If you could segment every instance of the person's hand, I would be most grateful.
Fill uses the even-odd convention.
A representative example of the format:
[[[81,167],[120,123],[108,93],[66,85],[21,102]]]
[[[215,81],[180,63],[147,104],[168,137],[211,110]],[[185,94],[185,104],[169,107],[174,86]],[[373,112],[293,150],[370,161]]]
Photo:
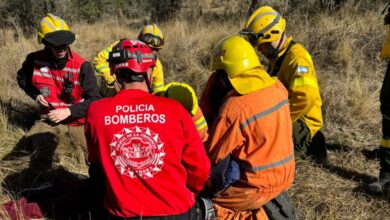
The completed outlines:
[[[36,98],[36,102],[41,106],[45,107],[49,107],[49,104],[45,99],[43,95],[38,95]]]
[[[50,111],[47,115],[50,121],[57,123],[58,123],[69,117],[71,114],[70,110],[69,108],[65,108],[63,109],[55,109]]]

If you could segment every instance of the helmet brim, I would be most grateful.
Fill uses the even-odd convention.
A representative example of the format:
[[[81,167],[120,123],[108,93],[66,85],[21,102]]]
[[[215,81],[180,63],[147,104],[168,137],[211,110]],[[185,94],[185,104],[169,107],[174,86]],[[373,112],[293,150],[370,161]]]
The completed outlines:
[[[263,69],[259,68],[255,69],[253,69],[239,75],[238,77],[232,78],[228,76],[229,80],[234,88],[239,94],[244,95],[257,91],[263,88],[264,88],[265,82],[264,78],[260,75],[263,74],[267,74]],[[276,78],[272,78],[268,83],[273,84],[276,80]]]
[[[57,31],[46,34],[43,40],[44,43],[47,43],[54,46],[70,45],[71,44],[75,41],[75,34],[70,31],[62,30],[58,31]]]

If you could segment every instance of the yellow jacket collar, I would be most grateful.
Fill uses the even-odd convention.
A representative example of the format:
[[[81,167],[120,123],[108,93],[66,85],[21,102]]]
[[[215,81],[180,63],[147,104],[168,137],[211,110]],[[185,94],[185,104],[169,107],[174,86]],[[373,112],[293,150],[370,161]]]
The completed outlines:
[[[281,57],[287,50],[288,46],[291,42],[292,41],[292,37],[288,37],[286,40],[286,41],[282,48],[284,48],[278,53],[277,58]]]

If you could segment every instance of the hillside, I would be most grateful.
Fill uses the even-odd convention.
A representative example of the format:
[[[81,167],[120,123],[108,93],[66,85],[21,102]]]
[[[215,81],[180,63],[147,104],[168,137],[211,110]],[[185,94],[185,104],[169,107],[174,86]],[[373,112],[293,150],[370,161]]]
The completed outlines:
[[[323,109],[325,122],[323,130],[327,140],[330,160],[328,165],[318,165],[302,160],[297,161],[296,179],[290,193],[302,219],[390,219],[390,204],[385,198],[376,198],[366,195],[362,190],[362,185],[374,181],[378,175],[378,162],[370,152],[378,146],[381,135],[381,115],[379,109],[379,92],[387,63],[379,58],[379,52],[387,33],[387,28],[383,24],[383,15],[380,14],[387,0],[349,0],[338,8],[332,4],[325,8],[316,0],[300,0],[264,1],[280,10],[287,21],[287,34],[303,44],[313,56],[323,100]],[[210,51],[220,38],[232,34],[236,34],[242,29],[245,19],[245,14],[249,6],[249,1],[223,1],[203,0],[197,1],[192,5],[184,1],[177,8],[174,15],[162,20],[159,24],[165,35],[166,46],[160,53],[165,75],[165,82],[176,81],[187,82],[196,88],[197,94],[200,94],[211,72],[209,68]],[[36,184],[34,176],[23,176],[29,165],[32,149],[28,149],[22,137],[27,132],[37,115],[37,107],[22,90],[18,88],[16,81],[16,73],[28,53],[40,49],[34,34],[28,34],[23,26],[17,25],[5,26],[0,30],[0,57],[0,180],[2,184],[0,192],[0,203],[18,197],[18,191],[28,183]],[[125,37],[136,38],[144,20],[150,18],[151,13],[132,17],[118,12],[117,16],[102,17],[98,22],[77,21],[72,19],[71,28],[77,35],[77,39],[71,48],[90,61],[102,49],[117,39]],[[72,178],[87,174],[86,167],[80,165],[75,158],[62,158],[61,163]],[[22,176],[30,181],[22,180]],[[336,1],[322,1],[331,3]]]

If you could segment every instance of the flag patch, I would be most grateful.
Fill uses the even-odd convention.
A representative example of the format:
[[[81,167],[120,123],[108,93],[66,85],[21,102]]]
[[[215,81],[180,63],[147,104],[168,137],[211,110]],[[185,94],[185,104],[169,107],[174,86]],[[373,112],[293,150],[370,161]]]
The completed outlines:
[[[309,68],[305,66],[298,66],[297,69],[296,73],[297,72],[299,74],[304,74],[309,72]]]

